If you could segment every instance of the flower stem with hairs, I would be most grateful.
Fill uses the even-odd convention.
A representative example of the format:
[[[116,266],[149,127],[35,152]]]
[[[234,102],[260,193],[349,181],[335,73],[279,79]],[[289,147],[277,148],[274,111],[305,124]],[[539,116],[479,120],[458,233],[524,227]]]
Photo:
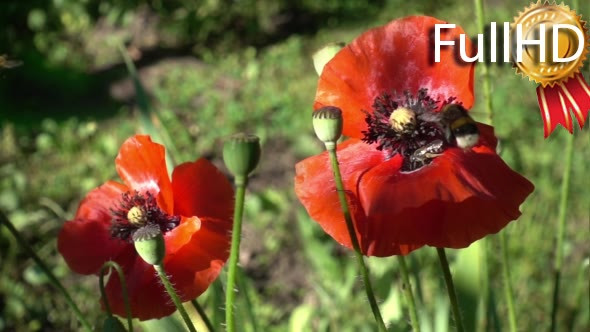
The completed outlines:
[[[245,181],[240,181],[236,180],[236,194],[234,215],[231,250],[228,268],[228,277],[226,291],[226,327],[228,332],[235,332],[234,310],[235,292],[234,288],[235,288],[237,273],[239,253],[239,248],[241,240],[241,229],[246,185]]]
[[[357,237],[347,200],[340,170],[336,149],[338,140],[342,134],[343,122],[341,109],[334,106],[328,106],[320,109],[313,113],[312,118],[313,127],[316,135],[324,144],[329,156],[337,193],[343,215],[346,223],[347,229],[355,255],[363,280],[367,296],[379,330],[383,332],[387,330],[375,298],[368,271],[366,267]]]
[[[563,245],[565,234],[565,227],[569,193],[570,180],[572,164],[574,135],[571,134],[566,137],[567,142],[565,156],[566,154],[565,166],[563,174],[563,178],[561,188],[561,193],[558,216],[558,225],[556,250],[554,262],[554,280],[552,304],[551,315],[551,322],[550,331],[556,331],[557,320],[557,312],[559,305],[559,298],[560,286],[561,272],[563,257]]]
[[[112,261],[106,261],[103,265],[100,271],[99,278],[99,286],[102,298],[104,302],[105,310],[110,317],[112,315],[109,302],[105,292],[104,279],[105,274],[107,274],[107,270],[111,268],[115,269],[118,275],[121,285],[122,296],[125,306],[127,317],[128,330],[133,331],[132,317],[130,304],[128,294],[126,280],[123,272],[120,266],[116,262]]]
[[[336,153],[336,148],[335,145],[330,148],[327,147],[333,171],[336,187],[347,227],[355,253],[355,255],[363,280],[366,292],[373,314],[378,326],[379,330],[383,332],[387,330],[376,301],[369,275],[368,270],[365,264],[356,235],[345,193]]]
[[[181,301],[164,270],[163,265],[158,264],[153,265],[165,288],[177,308],[189,331],[193,332],[197,331],[192,322]]]
[[[410,320],[413,332],[420,332],[420,328],[416,306],[411,284],[409,276],[409,272],[404,256],[398,255],[398,259],[401,270],[401,272],[403,283],[403,287],[404,295],[406,298],[410,316]]]
[[[561,275],[561,268],[563,257],[563,243],[565,235],[565,226],[567,209],[569,194],[569,189],[573,154],[574,138],[573,133],[567,137],[566,158],[561,189],[561,195],[558,216],[558,228],[556,250],[554,264],[554,285],[552,301],[550,332],[556,331],[556,326],[557,310],[559,306],[559,290]],[[579,9],[579,0],[573,0],[572,5],[573,9]]]
[[[504,285],[504,294],[507,307],[510,332],[517,332],[517,324],[512,283],[510,278],[507,247],[508,243],[506,232],[500,232],[499,236],[500,240],[499,244],[501,253],[502,276]],[[480,66],[483,79],[483,84],[482,84],[484,104],[488,123],[493,126],[493,120],[494,116],[493,105],[491,94],[491,77],[489,67],[485,65]],[[484,24],[485,21],[483,0],[474,0],[479,33],[484,33]],[[483,275],[484,281],[484,291],[483,308],[486,313],[487,303],[489,292],[489,276],[487,273]],[[487,246],[485,243],[486,239],[483,239],[484,243],[483,247],[486,252],[485,256],[487,262]]]
[[[514,296],[510,273],[510,268],[508,250],[508,241],[507,237],[506,232],[500,232],[499,236],[500,238],[501,261],[502,265],[502,276],[504,283],[504,293],[507,307],[508,315],[509,327],[509,331],[514,332],[518,332],[516,315],[514,301]]]
[[[197,299],[192,299],[191,302],[193,306],[200,316],[207,328],[210,332],[214,332],[215,330],[211,322],[206,313],[199,303],[198,303]]]
[[[235,331],[234,309],[235,293],[235,289],[238,271],[239,251],[241,239],[242,222],[245,194],[248,180],[248,176],[256,167],[260,159],[261,150],[259,140],[259,138],[254,135],[240,133],[232,136],[225,142],[223,150],[223,157],[226,167],[233,173],[236,190],[234,208],[234,214],[232,234],[232,238],[228,268],[228,276],[226,290],[226,328],[228,332]]]
[[[481,66],[479,66],[483,79],[482,85],[484,100],[487,122],[491,125],[493,125],[493,108],[491,96],[491,86],[490,71],[487,65],[485,63]],[[484,9],[482,0],[475,0],[475,9],[477,18],[477,22],[479,33],[484,33],[485,25]]]
[[[463,324],[457,297],[450,270],[448,262],[444,248],[437,248],[437,251],[443,274],[447,288],[448,293],[455,322],[457,332],[463,332],[464,330]]]

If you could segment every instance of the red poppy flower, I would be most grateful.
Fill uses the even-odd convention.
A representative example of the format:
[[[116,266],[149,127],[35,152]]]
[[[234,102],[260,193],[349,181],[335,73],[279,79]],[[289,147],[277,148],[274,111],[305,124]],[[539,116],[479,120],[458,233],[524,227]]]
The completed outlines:
[[[325,66],[319,80],[314,107],[335,106],[341,108],[344,121],[343,133],[351,138],[338,146],[339,162],[359,241],[364,254],[378,256],[405,254],[423,245],[441,247],[462,248],[490,233],[495,233],[520,215],[519,206],[534,188],[530,182],[509,168],[495,152],[497,142],[491,127],[473,122],[465,110],[473,105],[473,65],[457,62],[454,47],[442,47],[441,62],[432,62],[434,24],[447,23],[431,17],[415,16],[393,21],[386,25],[365,32],[342,50]],[[332,177],[330,163],[326,152],[302,161],[296,165],[295,191],[312,218],[317,221],[328,234],[347,247],[351,246]],[[442,39],[457,40],[463,29],[457,28],[443,30]]]
[[[182,300],[186,301],[196,298],[215,280],[228,257],[233,205],[233,188],[221,172],[205,159],[184,163],[175,168],[170,179],[166,168],[164,147],[151,141],[149,136],[136,135],[123,143],[115,162],[117,170],[124,184],[110,181],[90,192],[81,203],[73,220],[65,223],[58,237],[58,249],[72,270],[81,274],[97,274],[105,261],[113,260],[120,264],[125,273],[133,317],[143,320],[167,316],[175,311],[175,307],[160,282],[153,267],[143,261],[136,252],[130,237],[142,222],[158,225],[164,235],[166,246],[164,266]],[[119,278],[115,275],[107,282],[106,291],[112,311],[119,316],[126,316]],[[133,206],[140,208],[143,215],[149,215],[149,220],[130,222],[126,217]]]

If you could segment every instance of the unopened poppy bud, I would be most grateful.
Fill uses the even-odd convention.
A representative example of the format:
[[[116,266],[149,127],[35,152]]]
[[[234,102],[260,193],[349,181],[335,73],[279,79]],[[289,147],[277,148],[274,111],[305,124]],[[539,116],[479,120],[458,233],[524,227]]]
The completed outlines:
[[[236,178],[245,178],[255,169],[260,159],[261,149],[259,139],[257,136],[249,134],[240,133],[231,136],[224,144],[223,151],[223,157],[225,165]]]
[[[334,42],[336,43],[331,43],[325,46],[316,52],[312,55],[314,67],[318,75],[321,75],[323,69],[328,62],[346,45],[342,42]]]
[[[105,319],[103,323],[103,327],[102,331],[105,332],[122,332],[127,331],[123,325],[118,319],[113,316],[110,316]]]
[[[327,106],[317,110],[313,114],[313,127],[317,137],[328,146],[329,145],[335,146],[337,140],[341,137],[343,125],[342,113],[339,107]]]
[[[157,225],[149,224],[140,228],[134,232],[132,238],[137,252],[146,263],[153,265],[160,265],[163,261],[165,254],[165,242],[162,233]]]
[[[137,225],[145,224],[146,220],[146,215],[144,211],[140,208],[136,206],[135,206],[128,210],[127,217],[128,221],[132,224]]]

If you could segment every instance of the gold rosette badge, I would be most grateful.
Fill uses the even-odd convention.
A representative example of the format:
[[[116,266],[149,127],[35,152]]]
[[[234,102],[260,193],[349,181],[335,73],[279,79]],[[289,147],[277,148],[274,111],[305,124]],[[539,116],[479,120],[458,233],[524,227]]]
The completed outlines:
[[[590,87],[580,72],[588,53],[588,48],[590,44],[588,31],[582,18],[566,5],[551,3],[542,3],[540,1],[525,8],[515,19],[511,32],[513,43],[511,50],[512,60],[518,73],[539,84],[537,91],[538,100],[544,122],[544,133],[547,138],[559,123],[573,134],[573,122],[569,111],[572,110],[581,129],[583,127],[590,108]]]

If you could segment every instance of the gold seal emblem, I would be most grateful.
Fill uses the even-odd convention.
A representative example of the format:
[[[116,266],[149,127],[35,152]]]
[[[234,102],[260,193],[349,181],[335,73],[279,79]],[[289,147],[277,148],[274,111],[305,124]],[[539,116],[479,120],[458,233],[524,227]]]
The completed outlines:
[[[558,5],[540,1],[527,7],[516,17],[511,30],[512,41],[511,56],[517,72],[541,85],[542,87],[551,86],[561,82],[565,82],[579,72],[586,58],[590,43],[588,39],[588,31],[585,27],[585,21],[566,5]],[[543,44],[536,45],[526,44],[521,48],[521,61],[518,61],[517,53],[519,49],[518,45],[514,48],[514,41],[520,31],[522,40],[528,41],[537,40],[544,40]],[[554,61],[554,59],[567,59],[572,57],[578,52],[579,43],[583,43],[581,54],[570,61],[564,62]],[[582,38],[572,29],[563,28],[563,25],[570,25],[582,32]],[[553,31],[557,24],[561,25],[557,32],[557,37],[555,41]],[[545,48],[545,61],[541,61],[541,47]],[[553,47],[556,42],[558,47]]]

